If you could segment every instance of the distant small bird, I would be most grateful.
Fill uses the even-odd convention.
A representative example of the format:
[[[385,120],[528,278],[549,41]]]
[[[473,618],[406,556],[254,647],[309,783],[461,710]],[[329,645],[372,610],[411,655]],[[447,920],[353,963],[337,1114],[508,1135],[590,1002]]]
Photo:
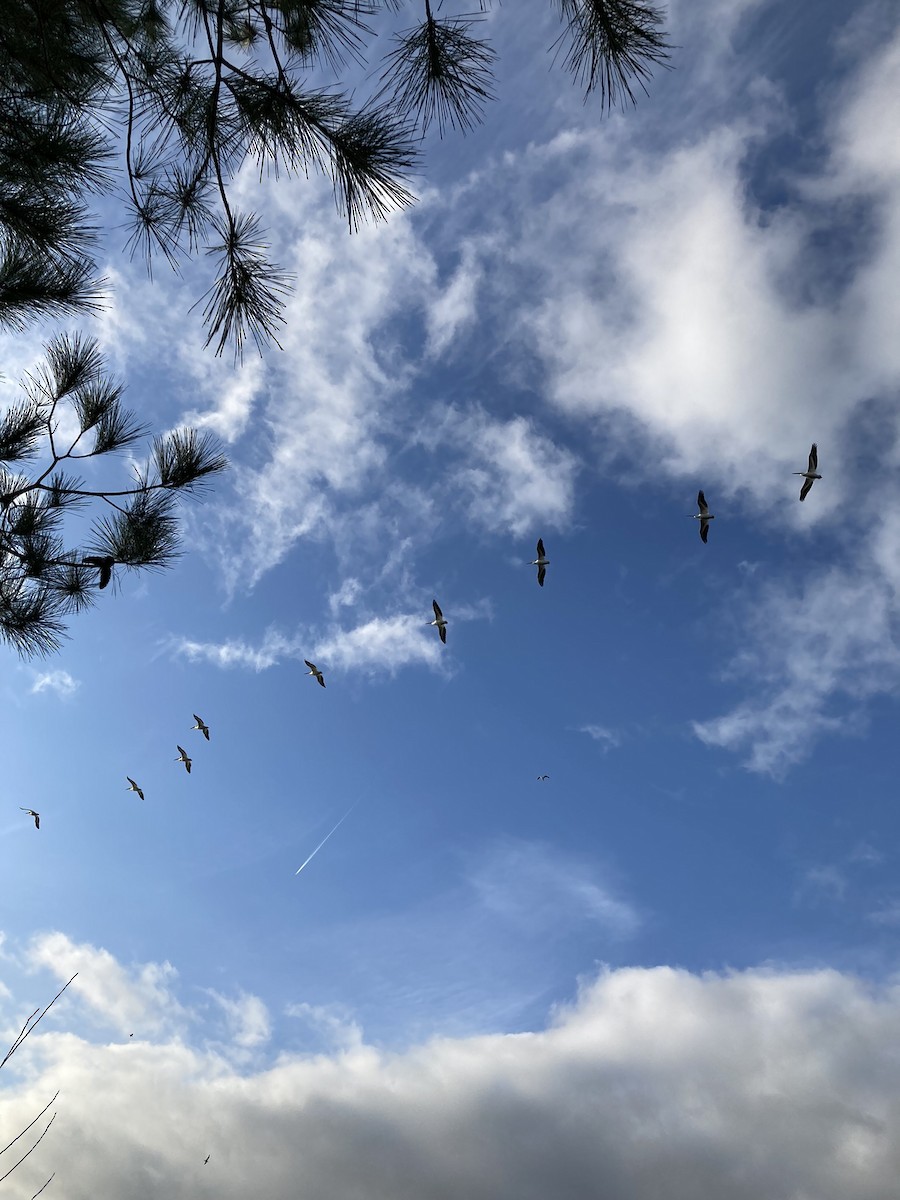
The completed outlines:
[[[435,619],[428,624],[437,627],[442,643],[446,644],[446,628],[447,622],[444,618],[440,607],[434,598],[433,605]]]
[[[322,672],[312,663],[308,660],[304,660],[305,663],[310,669],[307,674],[316,678],[318,682],[323,688],[326,686]]]
[[[134,1033],[133,1032],[129,1034],[129,1038],[133,1038],[134,1037]]]
[[[203,733],[203,734],[208,742],[210,737],[208,727],[200,717],[195,712],[193,715],[196,724],[190,728],[193,730],[197,730]]]
[[[85,556],[82,561],[86,564],[97,568],[100,573],[99,587],[101,590],[107,587],[111,579],[113,565],[115,564],[115,558],[111,556]]]
[[[801,488],[799,498],[801,502],[805,500],[815,480],[822,478],[821,474],[817,473],[817,444],[813,443],[810,450],[808,462],[808,467],[806,472],[794,472],[792,474],[804,476],[804,483]]]
[[[708,539],[709,523],[712,519],[715,519],[714,515],[709,513],[708,506],[703,492],[701,489],[698,493],[698,501],[699,513],[694,515],[694,519],[700,520],[700,537],[705,545]]]
[[[538,567],[537,578],[538,584],[543,588],[546,571],[546,566],[549,565],[550,560],[546,558],[544,546],[542,538],[539,538],[537,544],[537,558],[528,565],[534,565]]]
[[[126,777],[130,787],[126,790],[136,792],[141,800],[144,801],[144,794],[141,788],[136,783],[134,780],[127,776]]]
[[[36,811],[32,809],[19,806],[21,810],[26,812],[30,816],[34,818],[35,828],[40,829],[40,814]]]
[[[191,774],[191,765],[192,761],[190,757],[188,757],[185,750],[179,745],[175,746],[179,751],[179,757],[174,761],[183,763],[185,765],[187,773]]]
[[[537,780],[540,781],[548,780],[550,777],[548,774],[538,775]]]
[[[208,1164],[208,1163],[210,1159],[210,1155],[207,1155],[205,1159],[204,1160],[204,1165]]]

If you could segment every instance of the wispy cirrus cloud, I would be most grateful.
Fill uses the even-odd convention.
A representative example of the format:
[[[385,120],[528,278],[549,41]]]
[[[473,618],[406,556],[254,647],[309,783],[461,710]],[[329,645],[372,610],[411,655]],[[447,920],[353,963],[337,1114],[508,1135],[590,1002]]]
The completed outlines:
[[[578,731],[585,734],[598,744],[604,753],[621,746],[622,735],[617,730],[597,724],[587,724],[580,727]]]
[[[526,923],[531,927],[559,927],[570,921],[586,921],[597,924],[615,938],[633,936],[641,923],[636,908],[616,893],[599,868],[551,846],[509,837],[492,845],[479,855],[469,873],[469,882],[484,905],[492,911],[515,923]]]

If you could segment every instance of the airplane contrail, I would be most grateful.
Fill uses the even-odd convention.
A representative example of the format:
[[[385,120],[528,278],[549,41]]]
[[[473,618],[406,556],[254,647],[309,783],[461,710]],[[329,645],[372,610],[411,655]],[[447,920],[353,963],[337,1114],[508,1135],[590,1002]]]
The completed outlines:
[[[354,803],[340,819],[337,823],[315,848],[300,867],[296,870],[295,875],[300,873],[309,863],[355,808],[357,803]]]

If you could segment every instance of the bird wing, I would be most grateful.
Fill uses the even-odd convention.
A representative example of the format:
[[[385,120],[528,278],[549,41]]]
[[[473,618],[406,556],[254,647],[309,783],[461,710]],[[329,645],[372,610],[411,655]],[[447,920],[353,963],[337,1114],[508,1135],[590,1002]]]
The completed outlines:
[[[200,729],[204,728],[205,724],[201,717],[200,717],[196,713],[192,714],[197,725]]]
[[[136,790],[137,786],[134,780],[130,777],[126,776],[126,778],[130,785],[132,789]]]
[[[814,481],[811,477],[810,479],[805,479],[801,489],[799,498],[801,502],[806,498],[813,485]]]
[[[537,580],[540,586],[543,587],[546,572],[546,568],[542,565],[543,566],[539,566],[538,571]]]
[[[545,557],[545,551],[543,542],[541,537],[539,538],[537,544],[537,556],[539,559]]]
[[[817,471],[817,444],[813,443],[810,451],[809,458],[808,471],[813,472]]]
[[[138,787],[135,789],[140,798],[143,802],[144,798],[144,794],[141,788]]]
[[[708,506],[703,492],[701,489],[698,493],[698,505],[700,512],[704,514],[708,512]]]
[[[40,828],[40,818],[39,814],[35,813],[33,814],[35,823],[36,830]]]
[[[709,521],[701,521],[700,526],[700,537],[704,544],[708,542],[709,525]]]
[[[184,763],[187,773],[190,774],[191,772],[191,764],[192,760],[185,758]]]
[[[446,644],[447,636],[446,626],[442,624],[439,628],[440,638],[442,643]]]
[[[178,748],[179,754],[183,757],[181,758],[187,759],[186,751],[179,745],[176,745],[177,750]]]
[[[308,660],[304,660],[305,664],[314,674],[318,674],[317,669],[313,663]]]
[[[435,616],[438,620],[442,620],[442,611],[435,598],[433,601],[433,608]]]
[[[326,686],[325,683],[324,678],[321,672],[319,672],[316,677],[319,683],[323,688]]]

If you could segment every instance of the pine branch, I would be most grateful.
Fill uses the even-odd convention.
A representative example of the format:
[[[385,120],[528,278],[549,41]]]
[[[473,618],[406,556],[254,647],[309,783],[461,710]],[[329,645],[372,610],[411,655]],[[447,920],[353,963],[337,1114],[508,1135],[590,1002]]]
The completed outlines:
[[[403,114],[414,114],[416,124],[425,130],[436,120],[441,138],[448,124],[465,133],[483,120],[484,102],[494,98],[491,88],[495,52],[486,42],[472,37],[469,32],[479,17],[475,16],[438,20],[432,14],[430,3],[426,0],[426,19],[422,24],[397,36],[397,48],[386,57],[387,66],[381,78],[395,105]]]
[[[567,44],[563,64],[585,88],[586,98],[592,91],[599,90],[602,107],[608,110],[620,103],[636,103],[632,85],[636,82],[647,95],[646,83],[654,66],[666,63],[671,48],[662,30],[662,11],[654,5],[634,0],[555,0],[566,29],[555,44],[558,48]]]

